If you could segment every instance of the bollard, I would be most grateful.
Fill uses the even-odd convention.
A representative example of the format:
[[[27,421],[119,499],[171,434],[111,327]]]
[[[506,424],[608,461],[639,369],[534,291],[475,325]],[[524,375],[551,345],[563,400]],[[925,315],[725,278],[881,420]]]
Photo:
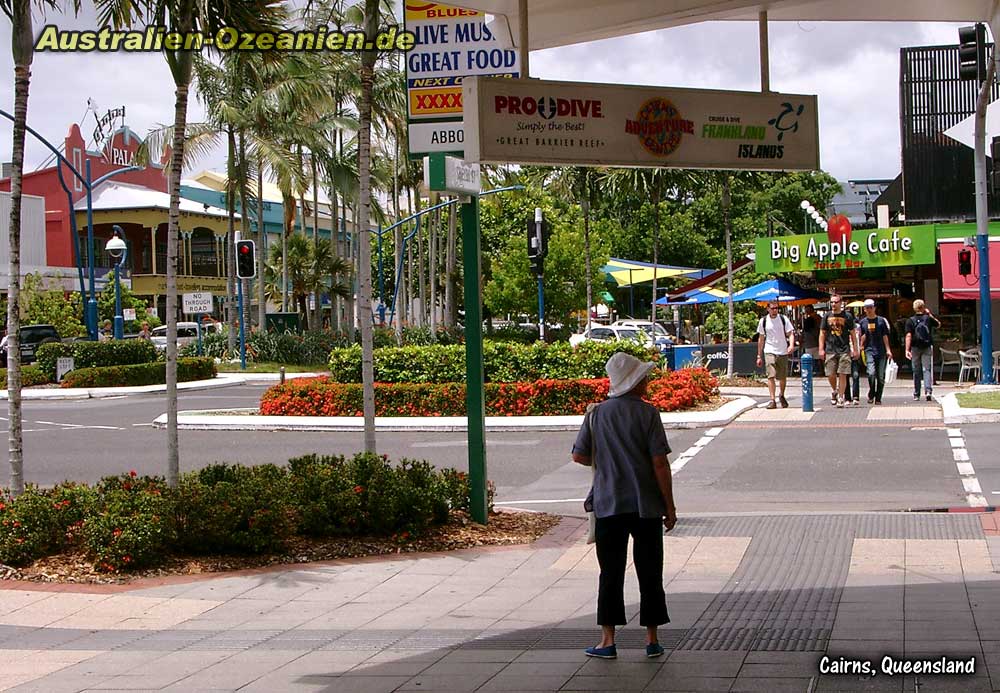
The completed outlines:
[[[813,401],[813,358],[809,353],[804,353],[800,360],[802,384],[801,383],[802,397],[802,412],[814,412]]]
[[[283,385],[285,382],[285,369],[282,365],[279,369],[279,384]]]

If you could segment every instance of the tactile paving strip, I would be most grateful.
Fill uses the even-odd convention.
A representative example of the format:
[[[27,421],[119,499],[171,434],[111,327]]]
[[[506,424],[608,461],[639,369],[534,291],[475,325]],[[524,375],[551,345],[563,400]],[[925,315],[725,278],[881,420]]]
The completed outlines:
[[[838,515],[740,516],[712,518],[692,518],[686,536],[752,536],[751,541],[740,564],[725,586],[677,646],[678,650],[707,650],[822,651],[826,649],[849,569],[853,540],[858,538],[923,539],[983,539],[983,532],[977,516],[966,514],[920,514],[887,513],[879,514]]]

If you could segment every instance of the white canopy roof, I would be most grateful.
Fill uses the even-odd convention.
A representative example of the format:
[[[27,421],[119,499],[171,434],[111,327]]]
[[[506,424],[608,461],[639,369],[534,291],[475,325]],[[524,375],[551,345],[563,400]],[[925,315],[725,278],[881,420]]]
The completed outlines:
[[[670,27],[716,20],[757,20],[760,11],[767,10],[769,21],[929,21],[958,22],[990,21],[997,11],[997,0],[773,0],[766,2],[751,0],[528,0],[529,49],[536,50],[656,30]],[[506,17],[516,44],[518,28],[518,0],[463,0],[454,4]]]
[[[92,199],[92,208],[96,211],[135,209],[156,209],[169,210],[170,198],[169,194],[136,185],[112,181],[106,181],[95,189]],[[180,213],[214,217],[227,218],[227,210],[186,199],[182,197],[180,201]],[[78,211],[84,211],[88,208],[86,198],[82,197],[73,207]],[[236,214],[237,220],[241,216]]]

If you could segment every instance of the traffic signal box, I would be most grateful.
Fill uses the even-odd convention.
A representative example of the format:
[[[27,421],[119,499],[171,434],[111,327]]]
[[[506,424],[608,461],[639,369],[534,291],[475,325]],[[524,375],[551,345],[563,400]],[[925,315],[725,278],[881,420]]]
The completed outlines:
[[[528,254],[531,270],[538,276],[543,275],[543,265],[545,256],[547,255],[548,243],[550,232],[547,220],[542,222],[542,229],[540,245],[535,220],[529,220],[527,229],[528,249]]]
[[[256,277],[256,254],[254,241],[250,240],[240,240],[235,243],[236,257],[236,273],[238,278],[245,279],[250,279]]]
[[[980,22],[973,26],[959,27],[959,78],[963,80],[975,80],[978,84],[986,80],[986,44],[985,25]]]
[[[968,248],[961,248],[958,253],[958,271],[961,276],[967,276],[972,273],[971,258],[971,250]]]

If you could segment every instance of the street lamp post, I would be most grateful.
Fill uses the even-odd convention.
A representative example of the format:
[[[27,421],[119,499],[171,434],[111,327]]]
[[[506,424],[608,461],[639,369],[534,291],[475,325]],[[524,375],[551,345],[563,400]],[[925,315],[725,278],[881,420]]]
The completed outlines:
[[[124,337],[124,323],[121,303],[120,270],[127,257],[127,245],[121,237],[124,232],[120,226],[114,224],[113,229],[115,234],[106,244],[105,249],[116,262],[114,266],[115,296],[115,310],[113,331],[114,339],[121,341]]]

